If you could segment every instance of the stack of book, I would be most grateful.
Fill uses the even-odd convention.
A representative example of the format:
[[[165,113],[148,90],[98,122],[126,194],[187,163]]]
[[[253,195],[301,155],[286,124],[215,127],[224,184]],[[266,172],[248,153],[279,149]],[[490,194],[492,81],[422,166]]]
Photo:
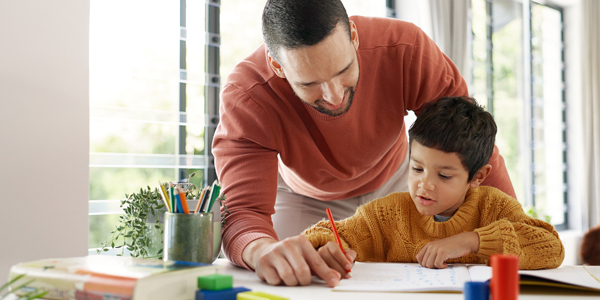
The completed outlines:
[[[31,282],[19,289],[10,291],[17,295],[23,295],[35,288],[49,292],[43,297],[49,299],[90,300],[103,299],[120,300],[133,300],[194,299],[197,288],[197,277],[216,273],[220,267],[216,265],[180,262],[117,256],[107,256],[101,255],[94,256],[41,260],[14,265],[10,271],[9,280],[20,275],[25,274],[14,286],[30,281]]]

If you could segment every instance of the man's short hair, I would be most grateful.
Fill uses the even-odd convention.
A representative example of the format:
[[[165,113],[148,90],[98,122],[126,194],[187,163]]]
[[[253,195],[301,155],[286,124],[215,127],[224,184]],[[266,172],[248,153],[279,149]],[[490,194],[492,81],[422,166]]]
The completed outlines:
[[[263,11],[262,22],[263,37],[266,45],[272,56],[277,60],[278,56],[278,52],[281,47],[292,49],[298,48],[304,46],[311,46],[317,44],[331,34],[336,27],[340,22],[344,25],[350,38],[350,28],[348,16],[344,7],[340,0],[268,0]]]
[[[456,153],[460,159],[462,164],[469,173],[468,182],[472,180],[477,171],[488,162],[493,152],[497,127],[492,115],[476,103],[475,99],[467,97],[445,97],[424,105],[416,120],[409,130],[409,140],[410,146],[414,140],[426,147],[436,149],[448,153]]]

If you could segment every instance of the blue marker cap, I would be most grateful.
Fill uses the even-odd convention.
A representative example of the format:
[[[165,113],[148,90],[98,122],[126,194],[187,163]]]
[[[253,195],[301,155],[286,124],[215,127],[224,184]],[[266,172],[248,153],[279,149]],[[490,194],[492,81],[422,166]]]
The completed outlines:
[[[489,286],[489,282],[475,282],[471,281],[465,283],[463,292],[465,300],[489,300],[490,294]]]

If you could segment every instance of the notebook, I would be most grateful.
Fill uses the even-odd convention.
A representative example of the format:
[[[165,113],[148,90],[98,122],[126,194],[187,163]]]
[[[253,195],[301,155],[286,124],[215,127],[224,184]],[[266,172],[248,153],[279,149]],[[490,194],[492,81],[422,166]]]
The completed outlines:
[[[470,281],[487,281],[491,278],[492,268],[484,265],[466,265],[458,264],[450,265],[444,269],[431,269],[422,267],[415,263],[366,263],[356,262],[352,270],[352,277],[341,281],[339,285],[333,288],[334,291],[397,292],[462,292],[465,282]],[[600,292],[600,266],[574,266],[554,269],[534,270],[520,270],[520,285],[540,285]]]

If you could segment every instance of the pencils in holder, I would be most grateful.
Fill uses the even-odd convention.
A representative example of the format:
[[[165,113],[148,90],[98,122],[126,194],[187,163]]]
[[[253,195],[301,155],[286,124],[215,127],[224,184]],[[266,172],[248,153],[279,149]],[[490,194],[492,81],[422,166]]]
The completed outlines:
[[[189,183],[177,183],[173,182],[161,183],[159,180],[159,194],[165,205],[168,212],[175,213],[183,213],[187,214],[192,213],[205,213],[211,211],[214,204],[220,196],[221,188],[219,180],[215,180],[211,186],[205,186],[198,195],[198,201],[193,211],[188,205],[187,198],[187,193],[193,184]]]

